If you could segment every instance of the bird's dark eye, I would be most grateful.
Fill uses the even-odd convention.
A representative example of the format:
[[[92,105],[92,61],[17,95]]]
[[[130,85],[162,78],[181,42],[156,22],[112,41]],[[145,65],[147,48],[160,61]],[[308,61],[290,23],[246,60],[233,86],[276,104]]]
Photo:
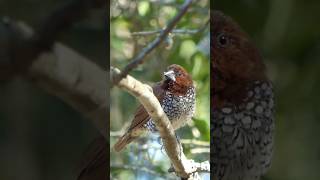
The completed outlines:
[[[181,76],[181,73],[179,72],[174,73],[177,75],[175,76],[179,76],[177,77]]]
[[[223,33],[219,33],[221,34],[218,34],[217,38],[217,42],[218,46],[224,48],[228,46],[229,44],[229,38]]]

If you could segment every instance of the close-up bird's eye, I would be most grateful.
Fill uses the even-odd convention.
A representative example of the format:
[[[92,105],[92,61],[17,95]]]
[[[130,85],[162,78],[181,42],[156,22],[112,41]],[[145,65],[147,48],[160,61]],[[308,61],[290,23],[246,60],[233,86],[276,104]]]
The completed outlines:
[[[223,33],[221,33],[217,35],[217,42],[218,46],[223,48],[228,46],[229,44],[229,38]]]

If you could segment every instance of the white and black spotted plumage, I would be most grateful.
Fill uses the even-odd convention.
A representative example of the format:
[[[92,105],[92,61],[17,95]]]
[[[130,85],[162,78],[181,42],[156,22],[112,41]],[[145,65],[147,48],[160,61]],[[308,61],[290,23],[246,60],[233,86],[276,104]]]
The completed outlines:
[[[171,122],[174,129],[178,129],[186,124],[191,119],[195,112],[195,96],[196,96],[194,87],[190,87],[185,95],[176,95],[170,91],[166,91],[166,94],[164,98],[161,103],[161,105],[168,118]],[[157,131],[155,125],[152,120],[151,118],[145,125],[145,126],[148,130],[153,132]]]
[[[238,106],[234,106],[233,104],[227,104],[221,108],[212,109],[212,115],[214,119],[211,124],[211,140],[213,149],[211,151],[213,173],[216,173],[217,180],[258,180],[262,174],[264,174],[269,167],[271,162],[273,143],[274,121],[274,105],[272,85],[267,82],[262,82],[256,81],[248,90],[246,100]]]
[[[168,67],[166,72],[164,72],[164,78],[161,82],[156,84],[153,88],[153,93],[158,99],[162,107],[168,118],[172,124],[174,130],[178,129],[186,124],[186,122],[190,120],[194,114],[195,110],[195,99],[196,93],[191,76],[187,73],[185,69],[178,65],[174,64]],[[155,125],[151,118],[143,106],[140,105],[137,110],[131,124],[126,132],[117,142],[114,146],[115,151],[120,151],[128,144],[137,138],[141,135],[150,132],[156,132],[157,130]]]
[[[233,19],[225,15],[219,11],[212,11],[210,19],[211,31],[210,41],[211,57],[211,128],[211,164],[213,180],[258,180],[265,175],[271,164],[272,153],[274,137],[274,105],[272,85],[266,75],[266,67],[258,50],[255,45],[251,42],[249,37]]]

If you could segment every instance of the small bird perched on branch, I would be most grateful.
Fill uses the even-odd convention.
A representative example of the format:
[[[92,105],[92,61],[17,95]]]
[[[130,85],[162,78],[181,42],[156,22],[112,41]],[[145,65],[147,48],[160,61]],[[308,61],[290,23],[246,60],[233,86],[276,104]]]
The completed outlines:
[[[175,130],[185,125],[187,121],[191,119],[194,114],[195,110],[195,88],[191,77],[184,68],[178,65],[174,64],[168,67],[166,72],[164,72],[162,81],[153,86],[153,93],[158,99],[163,109]],[[130,143],[141,135],[147,132],[155,132],[157,131],[156,127],[154,123],[147,112],[141,104],[137,110],[131,124],[126,132],[123,136],[119,138],[117,142],[114,146],[115,151],[121,151],[126,145]]]
[[[211,12],[211,121],[211,164],[213,176],[215,180],[258,180],[264,174],[270,166],[273,148],[274,118],[274,109],[273,90],[272,85],[266,76],[266,68],[258,51],[254,45],[250,42],[249,38],[231,18],[218,11]]]

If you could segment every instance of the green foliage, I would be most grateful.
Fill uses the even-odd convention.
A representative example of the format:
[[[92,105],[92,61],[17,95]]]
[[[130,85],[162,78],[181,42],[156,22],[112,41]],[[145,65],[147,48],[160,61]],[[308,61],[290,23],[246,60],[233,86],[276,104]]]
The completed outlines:
[[[182,66],[192,75],[197,91],[197,106],[196,110],[195,121],[190,123],[188,127],[181,128],[178,133],[179,138],[186,139],[184,138],[201,140],[209,143],[209,103],[210,90],[209,66],[210,68],[209,56],[200,51],[198,45],[201,40],[208,37],[209,28],[207,27],[204,31],[194,34],[176,34],[172,33],[168,39],[146,58],[146,62],[131,72],[130,75],[150,85],[161,80],[162,74],[167,66],[171,64],[178,64]],[[133,36],[132,32],[138,32],[158,30],[162,29],[179,11],[179,6],[182,1],[171,1],[168,3],[144,1],[130,2],[130,6],[113,1],[111,4],[111,65],[122,68],[150,42],[156,38],[158,34],[139,36]],[[134,165],[138,163],[162,175],[167,176],[167,170],[171,163],[165,154],[161,152],[161,146],[157,140],[153,141],[148,140],[147,150],[137,143],[133,143],[129,148],[120,154],[116,154],[111,150],[111,163]],[[131,96],[117,88],[113,88],[111,92],[111,130],[114,131],[120,130],[124,125],[129,123],[137,106],[137,100]],[[202,28],[209,19],[209,1],[205,0],[200,0],[193,4],[190,10],[177,25],[175,29],[181,29],[196,30]],[[209,159],[209,153],[197,154],[192,154],[189,146],[184,146],[188,158]],[[138,178],[148,177],[153,179],[157,176],[139,172],[134,172],[134,178]],[[128,173],[126,169],[116,173],[112,168],[112,175],[119,178],[127,175],[122,175],[122,171]],[[154,153],[149,150],[156,146],[156,155],[150,156]],[[116,137],[111,138],[111,146],[115,142]],[[144,144],[146,140],[141,140]],[[126,157],[136,157],[134,158],[124,158]]]
[[[210,141],[210,130],[208,122],[205,120],[196,119],[194,118],[193,120],[196,128],[200,131],[201,137],[200,139],[206,141]]]

